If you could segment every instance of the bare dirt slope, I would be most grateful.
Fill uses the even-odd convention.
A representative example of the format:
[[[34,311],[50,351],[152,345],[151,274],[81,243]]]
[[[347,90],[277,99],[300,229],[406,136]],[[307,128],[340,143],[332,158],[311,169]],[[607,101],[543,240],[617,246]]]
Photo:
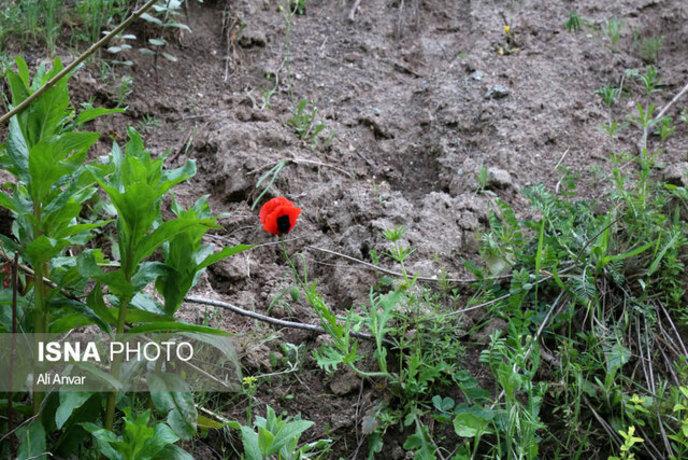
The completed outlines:
[[[180,38],[175,51],[178,63],[161,62],[154,71],[152,62],[137,56],[134,70],[135,90],[124,125],[152,114],[163,122],[146,136],[154,150],[174,149],[174,162],[195,158],[200,172],[182,200],[209,193],[216,210],[230,212],[220,236],[231,242],[267,242],[271,239],[259,229],[256,210],[251,210],[258,178],[280,159],[294,160],[281,172],[267,196],[286,195],[304,209],[288,249],[292,254],[303,254],[311,276],[331,304],[340,310],[363,302],[378,275],[307,248],[316,245],[370,261],[370,250],[384,251],[383,230],[400,224],[407,229],[406,239],[415,249],[410,270],[431,277],[442,268],[460,277],[464,259],[476,256],[476,234],[485,226],[487,213],[497,196],[524,210],[523,188],[540,182],[553,189],[563,177],[562,166],[578,174],[580,194],[591,197],[604,186],[611,152],[625,149],[633,153],[637,141],[633,130],[623,130],[615,142],[599,129],[609,115],[594,92],[604,84],[618,84],[626,69],[644,67],[632,36],[664,35],[664,44],[658,62],[661,98],[667,102],[688,77],[688,3],[681,1],[627,0],[614,2],[578,1],[363,0],[353,22],[348,19],[351,2],[313,0],[306,3],[306,14],[294,16],[290,26],[274,0],[193,3],[187,20],[193,31]],[[314,321],[314,316],[302,302],[281,301],[293,280],[276,247],[265,247],[212,268],[202,291],[252,309],[304,321]],[[292,387],[262,388],[261,399],[319,422],[318,429],[340,440],[337,451],[354,452],[357,417],[358,381],[341,386],[341,375],[331,381],[312,368]],[[268,331],[240,317],[220,314],[212,321],[243,334],[245,363],[251,369],[270,367],[269,348]],[[327,129],[316,149],[298,138],[287,122],[301,97],[313,100]],[[624,22],[621,42],[614,48],[599,27],[614,15]],[[664,161],[668,164],[686,160],[686,135],[677,135],[669,144]],[[562,25],[574,7],[585,20],[583,30],[569,34]],[[81,74],[80,83],[106,100],[112,95],[106,85]],[[476,193],[479,166],[491,168],[488,193]],[[290,342],[314,341],[315,337],[301,332],[283,331]],[[202,321],[207,314],[191,305],[185,311],[190,319]],[[506,42],[502,12],[511,26],[515,41]],[[631,110],[625,106],[614,108],[617,119]],[[367,388],[363,400],[371,403],[377,396]],[[268,105],[261,95],[275,86]]]

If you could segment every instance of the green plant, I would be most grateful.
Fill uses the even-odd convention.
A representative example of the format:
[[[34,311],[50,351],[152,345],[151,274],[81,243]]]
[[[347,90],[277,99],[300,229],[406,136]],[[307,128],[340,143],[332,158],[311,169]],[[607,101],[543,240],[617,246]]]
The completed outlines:
[[[283,418],[277,415],[271,407],[267,405],[265,417],[257,416],[253,427],[241,425],[237,422],[230,422],[229,427],[240,431],[244,452],[244,459],[249,460],[261,460],[267,458],[275,458],[290,460],[320,458],[328,452],[331,441],[327,438],[300,445],[300,439],[303,433],[313,426],[313,422],[299,419]]]
[[[619,42],[621,37],[621,33],[622,23],[618,18],[614,17],[608,20],[607,20],[603,28],[604,32],[610,41],[611,44],[614,48]]]
[[[569,32],[575,32],[579,31],[582,27],[582,21],[580,17],[576,11],[571,11],[568,18],[564,24],[565,29]]]
[[[123,18],[127,11],[130,3],[128,0],[78,0],[74,6],[74,14],[81,25],[73,31],[80,41],[96,42],[100,38],[103,31]]]
[[[487,187],[489,183],[489,170],[485,165],[481,165],[476,176],[478,187],[478,193],[483,192]]]
[[[672,117],[668,116],[663,116],[657,123],[656,132],[662,142],[666,141],[670,137],[675,133],[676,129],[672,122],[673,122]]]
[[[191,455],[174,444],[180,439],[166,423],[159,422],[150,427],[150,411],[143,411],[134,416],[130,407],[123,409],[124,415],[123,419],[124,423],[123,434],[119,435],[92,423],[83,423],[84,428],[95,438],[98,447],[99,453],[109,460],[148,460],[172,458],[183,459],[192,459]]]
[[[144,114],[139,122],[139,127],[140,131],[145,132],[150,132],[156,128],[160,127],[161,123],[160,119],[153,115],[148,114]]]
[[[614,86],[606,85],[596,90],[596,94],[600,96],[604,104],[608,107],[612,106],[616,103],[620,96],[620,89]]]
[[[293,111],[292,116],[286,123],[293,128],[299,138],[310,143],[313,147],[316,143],[319,136],[327,126],[318,120],[318,111],[317,107],[313,106],[313,102],[304,98],[299,101]]]
[[[143,20],[159,28],[162,33],[157,37],[149,38],[146,47],[139,48],[140,52],[145,55],[150,55],[154,56],[156,65],[158,56],[161,55],[167,60],[173,62],[177,62],[177,56],[165,50],[168,42],[164,35],[165,30],[180,30],[190,32],[191,30],[187,25],[178,21],[178,19],[182,14],[182,10],[185,0],[162,0],[155,5],[150,13],[144,13],[141,17]]]
[[[133,79],[130,75],[125,75],[121,77],[121,78],[116,88],[116,92],[115,99],[118,107],[125,107],[127,104],[127,100],[129,96],[133,93]]]
[[[627,430],[618,430],[619,433],[623,439],[623,443],[620,448],[620,456],[610,456],[608,460],[632,460],[636,458],[634,453],[631,452],[636,444],[644,442],[643,438],[635,436],[635,426],[629,426]]]
[[[664,36],[650,36],[640,40],[637,46],[639,55],[643,61],[649,64],[656,64],[658,61],[660,52],[663,46],[664,40]]]
[[[3,186],[0,205],[13,213],[13,238],[1,236],[2,255],[16,254],[31,275],[25,278],[26,287],[18,293],[19,331],[38,333],[61,333],[92,324],[104,332],[122,333],[126,324],[130,333],[161,332],[197,332],[223,335],[222,331],[178,321],[173,317],[203,269],[222,259],[250,248],[246,245],[231,246],[218,251],[203,243],[204,233],[218,225],[204,197],[186,210],[173,200],[165,200],[172,188],[196,173],[193,161],[171,171],[164,167],[165,156],[155,158],[145,149],[142,136],[130,128],[129,141],[123,150],[115,143],[109,156],[96,162],[88,160],[88,150],[100,138],[98,133],[82,130],[85,124],[103,115],[121,113],[122,109],[97,108],[86,102],[78,112],[71,107],[66,78],[38,97],[31,108],[11,118],[6,142],[0,145],[0,166],[16,178]],[[112,391],[106,400],[104,417],[101,412],[104,398],[98,393],[55,392],[47,396],[36,390],[32,395],[33,411],[40,420],[19,431],[20,452],[36,452],[32,446],[44,446],[51,429],[62,430],[54,453],[61,455],[83,443],[78,430],[85,414],[89,414],[91,424],[100,419],[105,429],[96,435],[106,456],[112,454],[105,444],[128,446],[116,451],[119,458],[147,458],[135,433],[143,433],[145,439],[162,425],[147,430],[148,418],[129,419],[123,438],[113,433],[117,402],[124,406],[124,397]],[[169,445],[180,439],[188,440],[196,433],[198,417],[188,385],[172,376],[151,370],[146,377],[154,407],[165,416],[175,438],[164,433]],[[27,64],[18,57],[17,70],[6,73],[14,107],[19,104],[62,69],[58,59],[50,70],[40,67],[31,82]],[[162,304],[143,291],[154,285],[163,300]],[[112,380],[116,382],[120,375],[120,362],[113,363]],[[10,332],[13,326],[2,320],[0,330]],[[163,216],[164,202],[171,203],[169,213]],[[3,289],[2,302],[7,305],[7,289]]]

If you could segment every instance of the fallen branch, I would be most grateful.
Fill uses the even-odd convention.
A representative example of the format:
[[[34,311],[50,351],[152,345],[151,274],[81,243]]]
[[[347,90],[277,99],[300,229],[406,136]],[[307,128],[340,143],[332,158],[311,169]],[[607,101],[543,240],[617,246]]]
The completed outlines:
[[[66,76],[79,65],[127,27],[155,4],[159,0],[149,0],[140,8],[132,13],[132,15],[101,39],[92,45],[71,63],[32,94],[11,110],[0,117],[0,124],[7,122],[10,118],[26,109],[32,102],[43,94],[60,80]]]
[[[451,278],[429,277],[411,274],[412,273],[405,274],[388,269],[338,252],[322,248],[312,246],[308,246],[304,249],[310,249],[337,256],[357,263],[369,268],[369,269],[379,271],[386,274],[397,277],[407,277],[421,281],[438,282],[440,281],[463,284],[470,284],[482,281],[494,281],[511,279],[513,275],[504,275],[492,277],[488,277],[480,279],[476,278]]]
[[[272,317],[248,310],[229,303],[217,300],[209,299],[193,296],[189,296],[184,299],[186,302],[211,306],[225,309],[237,314],[275,325],[289,328],[305,330],[324,334],[328,333],[323,328],[318,325],[307,323],[303,323],[284,320]],[[357,332],[349,332],[352,337],[368,340],[375,340],[374,336],[370,334]]]

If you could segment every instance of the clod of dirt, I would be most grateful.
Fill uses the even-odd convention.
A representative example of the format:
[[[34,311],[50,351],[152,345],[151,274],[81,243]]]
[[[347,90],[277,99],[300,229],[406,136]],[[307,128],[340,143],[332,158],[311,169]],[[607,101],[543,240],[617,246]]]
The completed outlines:
[[[214,276],[222,278],[223,281],[227,281],[231,283],[244,279],[250,276],[250,260],[248,256],[243,255],[239,255],[221,261],[212,266],[211,272]]]
[[[510,173],[508,171],[495,167],[491,167],[488,171],[488,187],[491,189],[505,190],[511,188],[517,188]]]
[[[265,32],[261,30],[251,26],[247,26],[243,31],[240,37],[238,42],[240,46],[244,48],[261,47],[265,47],[267,43],[267,38]]]
[[[490,341],[490,336],[494,334],[497,331],[507,331],[508,325],[503,319],[499,318],[492,318],[486,325],[482,331],[476,335],[476,341],[478,344],[487,345]]]
[[[666,168],[663,172],[663,177],[665,181],[671,184],[679,186],[688,186],[688,162],[680,162],[671,165]]]
[[[337,373],[333,378],[329,385],[330,390],[335,394],[339,396],[343,396],[350,393],[359,387],[360,383],[360,378],[348,368]]]
[[[499,84],[495,84],[488,89],[484,95],[485,99],[499,99],[507,97],[510,93],[510,91],[505,85]]]

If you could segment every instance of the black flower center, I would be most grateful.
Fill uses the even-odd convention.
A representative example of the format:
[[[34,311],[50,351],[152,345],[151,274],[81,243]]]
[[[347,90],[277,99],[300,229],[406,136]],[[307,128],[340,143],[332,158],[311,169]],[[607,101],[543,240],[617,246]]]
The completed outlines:
[[[280,235],[288,233],[290,229],[290,220],[288,215],[283,215],[277,218],[277,227]]]

